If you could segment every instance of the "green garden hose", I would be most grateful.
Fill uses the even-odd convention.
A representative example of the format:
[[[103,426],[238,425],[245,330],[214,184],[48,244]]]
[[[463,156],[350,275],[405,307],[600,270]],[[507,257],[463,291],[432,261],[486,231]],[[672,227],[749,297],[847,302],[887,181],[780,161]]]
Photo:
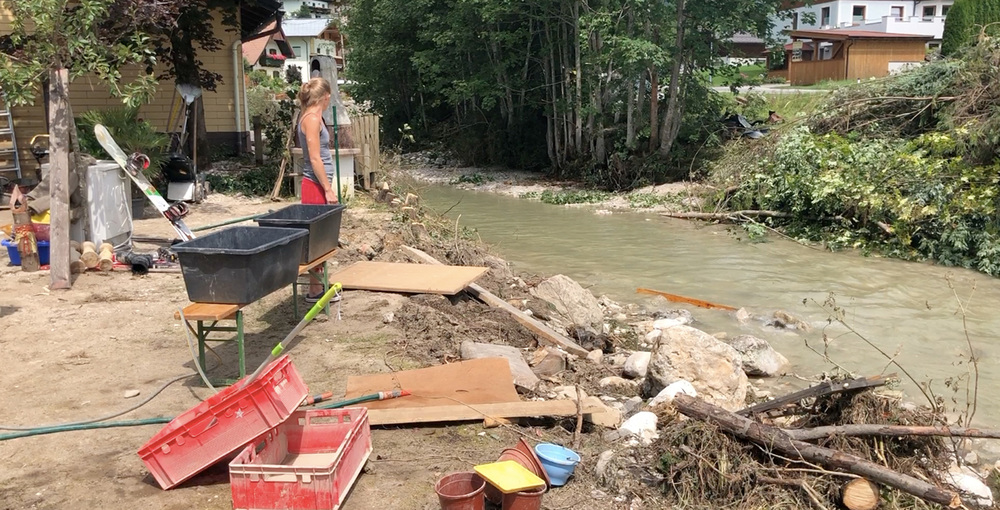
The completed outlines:
[[[69,424],[57,426],[45,427],[41,427],[30,429],[25,429],[18,432],[0,435],[0,441],[24,437],[56,433],[60,432],[106,428],[137,426],[169,423],[173,418],[162,417],[157,418],[152,418],[113,422],[100,422]]]

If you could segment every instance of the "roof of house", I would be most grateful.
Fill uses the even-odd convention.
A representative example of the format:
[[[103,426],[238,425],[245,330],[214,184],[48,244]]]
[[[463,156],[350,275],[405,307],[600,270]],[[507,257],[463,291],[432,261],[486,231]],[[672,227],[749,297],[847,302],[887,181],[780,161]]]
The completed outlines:
[[[240,8],[240,22],[241,38],[245,38],[257,31],[258,28],[265,24],[281,10],[282,6],[281,0],[240,0],[239,4]]]
[[[287,37],[318,37],[329,25],[332,19],[326,18],[301,18],[299,19],[286,19],[282,21],[282,27]]]
[[[932,40],[935,36],[910,34],[888,33],[859,30],[831,29],[829,30],[798,30],[790,32],[789,36],[793,38],[800,38],[820,40],[872,39],[902,39],[925,40]]]
[[[254,35],[242,41],[242,50],[244,58],[252,64],[256,64],[263,54],[269,42],[274,41],[283,55],[288,58],[294,58],[295,54],[287,43],[282,28],[278,26],[278,21],[274,20],[259,29]]]

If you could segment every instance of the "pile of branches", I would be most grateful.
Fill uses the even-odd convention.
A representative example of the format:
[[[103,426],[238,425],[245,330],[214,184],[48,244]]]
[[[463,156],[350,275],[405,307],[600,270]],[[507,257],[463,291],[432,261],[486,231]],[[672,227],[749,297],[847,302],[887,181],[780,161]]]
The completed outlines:
[[[1000,62],[1000,39],[983,33],[976,44],[969,47],[954,58],[938,59],[916,68],[887,78],[865,82],[835,91],[822,109],[808,121],[809,129],[818,134],[834,132],[839,134],[858,133],[871,136],[909,138],[933,131],[947,131],[956,135],[962,145],[962,155],[972,164],[990,164],[1000,144],[1000,74],[995,72]]]

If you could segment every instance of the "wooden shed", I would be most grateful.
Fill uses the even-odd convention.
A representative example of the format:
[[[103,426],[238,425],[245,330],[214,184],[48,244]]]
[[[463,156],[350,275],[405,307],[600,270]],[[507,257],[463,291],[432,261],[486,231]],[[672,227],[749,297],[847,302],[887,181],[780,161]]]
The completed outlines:
[[[834,81],[883,77],[909,66],[917,65],[925,61],[927,43],[934,37],[917,35],[886,33],[855,30],[816,30],[812,31],[794,31],[789,34],[793,42],[786,48],[787,78],[792,85],[809,85],[828,80]],[[800,51],[808,47],[811,51]]]

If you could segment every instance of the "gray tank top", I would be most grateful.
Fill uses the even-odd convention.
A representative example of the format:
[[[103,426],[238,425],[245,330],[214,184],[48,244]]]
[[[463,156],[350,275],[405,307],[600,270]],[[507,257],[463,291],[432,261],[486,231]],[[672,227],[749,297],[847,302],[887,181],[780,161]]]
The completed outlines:
[[[324,167],[325,174],[329,179],[334,173],[334,164],[330,148],[330,137],[329,132],[325,124],[320,116],[321,124],[319,143],[320,148],[319,155]],[[318,180],[311,162],[309,150],[306,141],[306,137],[300,121],[297,131],[299,145],[302,149],[304,161],[303,166],[303,177],[318,183]]]

